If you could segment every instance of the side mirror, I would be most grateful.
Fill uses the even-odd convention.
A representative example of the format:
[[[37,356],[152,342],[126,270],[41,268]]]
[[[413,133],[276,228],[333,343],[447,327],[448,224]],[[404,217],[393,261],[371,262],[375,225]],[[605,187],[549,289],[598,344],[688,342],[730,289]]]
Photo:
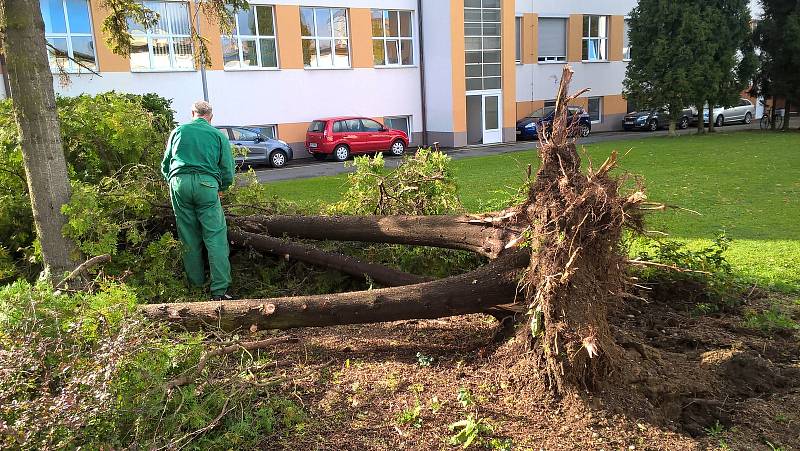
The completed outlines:
[[[255,143],[259,143],[265,141],[264,137],[261,135],[257,135],[254,140]]]

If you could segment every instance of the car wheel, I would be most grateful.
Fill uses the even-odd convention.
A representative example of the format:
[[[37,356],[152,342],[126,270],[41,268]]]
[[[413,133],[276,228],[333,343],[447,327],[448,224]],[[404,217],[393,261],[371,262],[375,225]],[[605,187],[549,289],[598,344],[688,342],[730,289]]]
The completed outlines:
[[[285,166],[287,162],[287,155],[281,150],[275,150],[270,156],[270,164],[272,168],[281,168]]]
[[[313,154],[312,154],[314,159],[318,161],[323,161],[327,159],[328,155],[326,154],[319,153],[315,153]]]
[[[658,129],[658,124],[657,120],[651,120],[649,124],[648,129],[652,132],[657,131]]]
[[[689,118],[684,116],[685,117],[682,117],[679,123],[679,128],[682,129],[687,129],[689,125]]]
[[[397,140],[392,143],[390,150],[391,155],[396,156],[402,156],[405,152],[405,145],[402,140]]]
[[[716,120],[715,122],[715,126],[718,127],[722,127],[724,124],[724,117],[721,115],[719,115]]]
[[[333,156],[336,161],[342,162],[348,159],[350,155],[350,150],[347,146],[342,144],[338,146],[334,149]]]
[[[747,112],[744,118],[744,124],[750,124],[752,121],[752,114],[749,112]]]
[[[584,137],[588,137],[590,135],[591,131],[590,127],[586,125],[581,125],[580,128],[580,136],[586,138]]]

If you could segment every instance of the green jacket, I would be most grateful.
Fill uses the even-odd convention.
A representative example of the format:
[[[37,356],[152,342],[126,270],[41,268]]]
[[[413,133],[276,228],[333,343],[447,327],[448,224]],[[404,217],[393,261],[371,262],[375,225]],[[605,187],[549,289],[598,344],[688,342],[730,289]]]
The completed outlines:
[[[234,175],[234,162],[230,142],[223,132],[213,127],[204,119],[199,118],[188,123],[178,126],[171,134],[168,140],[161,168],[163,176],[167,181],[175,175],[185,173],[203,173],[215,177],[219,184],[219,190],[224,191],[233,183]]]

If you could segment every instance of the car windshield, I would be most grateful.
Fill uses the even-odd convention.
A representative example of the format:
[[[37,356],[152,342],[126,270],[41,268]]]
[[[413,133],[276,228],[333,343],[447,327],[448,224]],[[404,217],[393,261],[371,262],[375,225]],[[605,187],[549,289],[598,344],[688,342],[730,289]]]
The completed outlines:
[[[536,119],[545,117],[549,115],[554,111],[555,107],[545,107],[535,111],[528,116],[528,118],[536,118]]]
[[[326,125],[326,121],[313,121],[310,125],[308,129],[309,132],[313,132],[320,133],[324,131]]]

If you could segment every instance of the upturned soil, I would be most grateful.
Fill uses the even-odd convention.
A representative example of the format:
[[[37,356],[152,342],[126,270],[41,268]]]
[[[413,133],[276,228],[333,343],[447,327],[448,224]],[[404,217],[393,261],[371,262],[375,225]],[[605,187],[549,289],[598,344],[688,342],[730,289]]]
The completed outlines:
[[[458,449],[447,442],[454,433],[447,426],[471,416],[491,426],[491,432],[484,430],[469,449],[489,449],[491,438],[498,450],[503,442],[515,450],[694,450],[723,449],[745,450],[800,449],[800,336],[793,330],[762,331],[744,327],[744,310],[761,311],[781,302],[799,320],[799,306],[786,297],[752,290],[732,312],[699,316],[691,304],[664,300],[628,301],[612,311],[612,332],[623,350],[623,360],[602,391],[555,401],[549,391],[536,382],[534,361],[493,342],[497,321],[488,316],[474,315],[443,319],[290,331],[302,341],[277,348],[273,356],[277,361],[289,359],[297,364],[278,371],[288,377],[277,391],[301,404],[310,417],[302,430],[287,435],[264,437],[264,449],[311,450],[423,450]],[[474,403],[464,407],[457,398],[460,389],[468,390]]]

